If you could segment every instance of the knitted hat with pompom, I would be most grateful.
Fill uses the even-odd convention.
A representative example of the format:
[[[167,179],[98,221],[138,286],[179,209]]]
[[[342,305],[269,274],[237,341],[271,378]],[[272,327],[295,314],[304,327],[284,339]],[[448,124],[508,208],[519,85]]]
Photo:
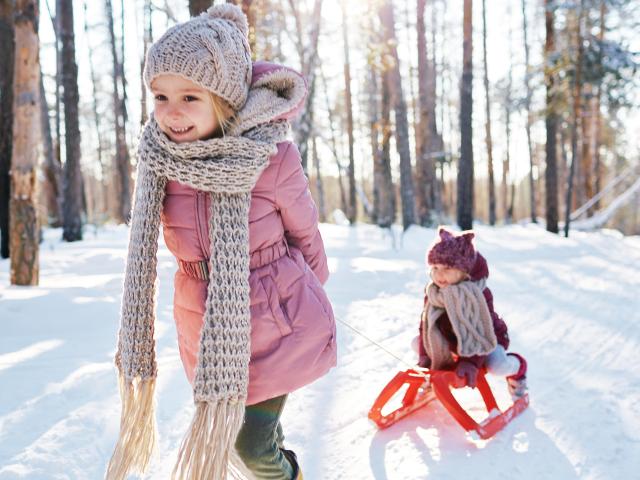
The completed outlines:
[[[427,262],[428,266],[439,264],[458,269],[468,274],[471,272],[476,261],[477,253],[472,241],[475,235],[472,231],[466,231],[456,234],[443,227],[439,227],[438,232],[438,238],[428,251],[427,256]]]
[[[179,75],[195,83],[226,101],[234,111],[238,111],[246,101],[251,80],[252,64],[251,54],[248,38],[248,25],[246,17],[240,8],[231,4],[223,4],[210,7],[208,11],[183,23],[173,26],[149,48],[144,69],[144,80],[149,89],[155,77],[164,74]]]

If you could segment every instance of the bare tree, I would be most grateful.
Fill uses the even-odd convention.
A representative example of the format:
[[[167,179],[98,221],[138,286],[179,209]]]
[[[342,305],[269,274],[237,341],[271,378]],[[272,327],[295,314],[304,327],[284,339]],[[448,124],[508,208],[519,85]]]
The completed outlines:
[[[116,152],[115,159],[117,175],[117,180],[116,184],[118,187],[117,199],[116,220],[123,223],[127,221],[130,213],[131,205],[130,190],[131,192],[131,167],[126,139],[126,128],[123,95],[121,98],[120,91],[119,78],[121,74],[121,68],[116,46],[112,0],[105,0],[106,13],[110,38],[110,43],[113,65],[113,96]]]
[[[348,141],[349,163],[348,171],[349,193],[349,200],[347,214],[349,221],[353,225],[356,219],[357,212],[355,174],[354,151],[353,118],[351,87],[351,69],[349,57],[349,46],[347,30],[347,20],[345,0],[341,0],[340,4],[342,12],[342,30],[344,53],[344,62],[345,104]]]
[[[37,31],[38,19],[38,3],[34,0],[17,0],[15,4],[15,34],[14,97],[13,110],[14,114],[11,171],[10,227],[10,250],[11,254],[10,281],[12,285],[37,285],[39,281],[39,231],[37,214],[36,178],[40,124],[39,100],[40,95],[39,76],[39,40]]]
[[[371,211],[371,220],[382,228],[389,228],[395,222],[396,204],[396,197],[391,175],[390,154],[390,141],[392,133],[391,122],[391,98],[387,78],[388,70],[383,67],[384,49],[380,49],[382,40],[380,32],[374,27],[375,17],[371,14],[369,28],[368,79],[367,83],[369,124],[371,139],[371,151],[373,163],[373,207]]]
[[[443,200],[442,196],[443,188],[442,182],[438,182],[437,167],[438,164],[443,165],[447,161],[442,134],[441,134],[444,123],[444,107],[440,113],[440,132],[438,129],[438,124],[436,114],[436,105],[439,97],[444,97],[444,83],[442,78],[444,71],[444,65],[439,66],[436,49],[437,45],[436,41],[438,24],[436,3],[432,1],[431,12],[431,52],[432,60],[429,64],[427,82],[427,102],[429,113],[429,144],[428,148],[434,167],[434,173],[432,195],[432,204],[438,214],[443,213]],[[436,80],[440,76],[440,90],[438,94],[438,83]],[[445,23],[446,22],[442,21],[443,28]],[[447,50],[442,48],[443,53]],[[443,58],[440,63],[444,64]]]
[[[464,0],[463,29],[463,70],[460,91],[460,126],[461,142],[460,157],[458,165],[457,192],[457,224],[464,230],[471,229],[473,225],[474,199],[474,180],[473,147],[472,114],[473,107],[472,88],[473,77],[472,50],[472,0]]]
[[[573,80],[573,118],[571,126],[571,162],[567,187],[566,206],[564,235],[568,238],[570,225],[570,213],[572,209],[572,202],[575,172],[576,168],[580,163],[580,151],[578,148],[578,134],[579,124],[582,114],[582,68],[584,49],[583,41],[582,22],[584,7],[584,0],[580,0],[579,8],[577,14],[575,33],[577,49],[577,57],[575,61],[575,72]]]
[[[98,82],[96,74],[96,70],[94,64],[94,53],[92,47],[89,43],[89,30],[87,10],[87,2],[83,1],[84,19],[84,27],[85,37],[88,43],[87,47],[89,50],[89,67],[92,86],[92,110],[97,139],[97,158],[102,178],[101,185],[102,190],[101,194],[102,198],[102,204],[104,207],[104,213],[108,213],[108,193],[107,171],[104,159],[105,148],[101,125],[100,116],[98,110]]]
[[[399,58],[397,53],[394,15],[393,6],[390,0],[385,0],[379,11],[379,16],[383,25],[384,37],[388,55],[391,61],[391,65],[387,65],[386,77],[391,95],[395,114],[395,130],[396,144],[400,160],[400,194],[402,206],[402,216],[403,226],[405,230],[411,225],[415,223],[415,201],[411,162],[411,157],[409,141],[409,133],[406,103],[403,96],[403,92]]]
[[[62,162],[61,153],[61,123],[62,119],[61,108],[61,101],[62,95],[61,91],[62,87],[61,76],[62,69],[61,46],[61,41],[59,33],[59,17],[53,14],[48,1],[45,2],[50,18],[54,35],[54,41],[56,56],[55,94],[55,134],[53,137],[53,145],[55,161],[60,166]]]
[[[510,161],[511,139],[511,115],[513,108],[513,57],[512,28],[510,27],[508,31],[509,59],[509,66],[507,74],[506,81],[504,85],[502,98],[504,111],[504,120],[506,146],[502,169],[501,201],[502,207],[502,213],[505,223],[510,224],[513,219],[513,213],[515,190],[515,182],[512,182],[510,189],[508,180],[511,163]],[[508,21],[510,25],[512,13],[510,6],[508,6]]]
[[[530,61],[530,54],[528,38],[528,27],[526,9],[526,0],[522,0],[523,34],[525,57],[526,72],[524,77],[526,94],[525,101],[525,107],[527,114],[526,126],[527,145],[530,164],[529,180],[530,194],[530,203],[531,221],[537,223],[537,215],[535,189],[534,174],[534,159],[532,147],[531,133],[532,115],[531,109],[532,91],[530,83],[531,70]]]
[[[74,17],[72,0],[57,0],[56,15],[59,20],[59,31],[61,42],[63,98],[65,127],[65,146],[66,156],[63,173],[63,239],[70,242],[82,239],[82,218],[83,194],[80,164],[81,153],[80,146],[79,115],[78,108],[79,98],[77,78],[78,72],[75,56]]]
[[[385,228],[389,228],[393,225],[396,215],[396,198],[394,185],[392,180],[391,169],[390,141],[392,136],[391,117],[391,95],[389,85],[389,70],[384,73],[381,84],[381,104],[380,127],[381,131],[380,148],[378,153],[374,159],[374,181],[378,186],[379,197],[378,204],[377,222],[378,226]]]
[[[432,212],[435,202],[436,179],[434,162],[435,150],[434,146],[438,138],[435,115],[435,85],[434,70],[430,67],[427,54],[425,21],[424,16],[426,4],[426,0],[418,0],[416,29],[417,33],[419,104],[419,124],[416,130],[417,156],[416,161],[416,201],[418,220],[421,225],[429,225],[432,220]],[[435,30],[435,24],[431,27]]]
[[[327,82],[321,64],[320,66],[320,72],[324,90],[325,105],[328,116],[328,121],[330,132],[330,148],[333,154],[338,170],[338,183],[340,194],[340,205],[343,212],[347,210],[347,201],[342,178],[343,166],[341,165],[337,149],[336,135],[333,118],[332,110],[330,104]]]
[[[316,68],[319,62],[318,51],[318,44],[321,22],[322,0],[314,0],[314,5],[310,20],[308,41],[305,42],[301,14],[295,1],[289,0],[290,9],[293,13],[297,32],[296,45],[302,70],[302,74],[307,81],[309,89],[304,108],[300,116],[293,126],[296,144],[299,146],[303,168],[306,172],[307,167],[308,143],[312,130],[313,104],[315,95],[316,79]]]
[[[546,223],[546,228],[549,232],[558,233],[558,193],[556,140],[557,134],[557,124],[555,82],[553,59],[555,47],[554,9],[553,0],[545,0],[545,21],[546,35],[544,51],[545,55],[546,110],[545,115],[546,137],[546,145],[545,149],[546,157],[545,179]],[[523,17],[525,12],[523,8]]]
[[[326,206],[323,182],[321,172],[321,165],[320,158],[318,154],[317,145],[317,136],[314,134],[311,140],[312,146],[312,153],[314,162],[316,179],[316,185],[318,200],[319,222],[326,222],[327,217],[326,214]]]
[[[602,122],[601,100],[602,96],[602,79],[597,83],[597,88],[594,100],[593,113],[594,121],[593,148],[594,156],[595,186],[595,194],[599,193],[601,189],[602,177],[602,167],[600,151],[601,142]],[[600,7],[599,29],[598,38],[600,45],[598,56],[598,64],[602,69],[603,58],[602,47],[606,25],[605,21],[606,17],[607,8],[605,0],[601,0]],[[594,209],[599,211],[600,205],[599,201],[594,204]]]
[[[0,0],[0,44],[4,46],[0,51],[0,258],[9,258],[10,251],[9,230],[10,177],[9,173],[11,165],[13,120],[13,95],[14,55],[15,51],[14,44],[14,0]]]
[[[56,227],[61,226],[61,197],[60,193],[61,177],[61,167],[55,157],[52,135],[49,116],[49,107],[47,102],[42,73],[40,73],[40,112],[42,140],[44,161],[42,167],[44,176],[43,187],[45,195],[46,207],[49,225]]]
[[[488,172],[489,224],[493,226],[496,221],[496,210],[495,187],[493,160],[493,154],[491,128],[491,107],[490,90],[488,74],[487,45],[486,0],[482,0],[483,41],[483,75],[485,94],[485,139],[487,152],[488,166]]]

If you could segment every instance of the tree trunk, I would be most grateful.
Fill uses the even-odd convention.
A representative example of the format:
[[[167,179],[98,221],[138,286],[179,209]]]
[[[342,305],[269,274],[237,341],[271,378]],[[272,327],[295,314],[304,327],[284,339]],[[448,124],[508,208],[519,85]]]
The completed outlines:
[[[522,0],[523,32],[526,71],[525,76],[525,107],[527,114],[526,124],[527,148],[530,166],[529,179],[530,194],[529,198],[530,204],[531,221],[537,224],[537,215],[534,174],[534,159],[532,145],[531,132],[532,116],[531,109],[532,89],[530,83],[530,78],[531,72],[529,47],[528,38],[528,28],[526,8],[526,0]]]
[[[97,153],[97,158],[101,174],[101,197],[102,212],[103,216],[108,216],[108,204],[107,171],[104,160],[103,155],[105,151],[100,118],[98,111],[98,83],[93,58],[93,50],[90,44],[86,45],[89,50],[89,63],[93,97],[92,106],[93,119],[96,132],[98,146]],[[87,2],[83,2],[84,10],[84,24],[85,38],[90,39],[89,32],[87,8]]]
[[[581,163],[583,200],[581,201],[581,205],[585,203],[593,197],[593,192],[592,171],[593,167],[591,146],[593,118],[592,115],[593,106],[592,91],[592,85],[586,82],[583,88],[583,96],[585,99],[585,103],[582,109],[581,126]],[[587,216],[592,216],[593,210],[591,209],[587,209]]]
[[[482,0],[483,40],[483,53],[484,75],[485,103],[486,114],[485,127],[485,138],[487,151],[488,167],[488,180],[489,216],[489,224],[494,227],[496,220],[496,212],[495,185],[493,163],[492,141],[491,130],[491,108],[489,84],[488,71],[487,48],[486,4],[486,0]]]
[[[10,267],[10,281],[12,285],[32,286],[39,284],[39,232],[37,212],[36,177],[37,171],[40,119],[39,99],[40,95],[39,76],[39,42],[37,30],[38,20],[38,3],[33,0],[18,0],[15,5],[15,30],[14,97],[13,110],[14,114],[11,171],[10,225],[9,227],[11,260]]]
[[[341,0],[340,4],[342,12],[342,30],[344,53],[344,71],[345,93],[345,104],[347,127],[349,162],[348,173],[349,195],[349,201],[347,213],[347,217],[352,225],[355,223],[357,214],[355,175],[354,150],[353,119],[351,88],[351,70],[349,56],[349,46],[347,30],[347,21],[345,0]]]
[[[377,44],[374,26],[370,24],[370,47],[368,51],[369,60],[367,65],[368,79],[366,86],[368,96],[368,100],[367,104],[368,108],[368,119],[370,135],[371,151],[371,156],[373,163],[373,206],[370,219],[372,223],[377,224],[380,206],[380,177],[376,173],[378,163],[380,154],[379,141],[380,121],[378,103],[378,91],[379,85],[378,78],[378,74],[376,70],[375,48],[371,46]]]
[[[432,224],[432,211],[434,208],[436,184],[435,186],[434,145],[437,140],[437,131],[435,119],[435,80],[432,76],[433,72],[428,61],[426,41],[426,31],[424,17],[424,12],[426,5],[426,0],[418,0],[417,23],[417,35],[419,102],[419,123],[416,129],[417,157],[416,162],[417,181],[416,190],[416,201],[418,220],[421,225],[426,226]]]
[[[554,8],[551,0],[545,0],[545,20],[546,34],[544,54],[545,60],[546,110],[545,115],[546,137],[546,145],[545,149],[546,159],[545,177],[546,227],[547,231],[558,234],[558,185],[556,139],[557,135],[557,123],[555,85],[554,67],[552,58],[555,52]]]
[[[598,194],[601,190],[602,178],[602,168],[600,152],[602,125],[601,99],[602,93],[602,79],[597,86],[596,95],[594,101],[594,127],[593,144],[595,179],[595,190],[594,194]],[[600,5],[600,21],[598,39],[601,45],[603,44],[605,28],[606,2],[603,0]],[[603,57],[602,52],[602,47],[600,47],[598,62],[600,68],[602,68]],[[596,211],[600,209],[600,201],[597,201],[593,208]]]
[[[303,39],[302,22],[296,3],[290,0],[290,5],[295,19],[298,37],[296,44],[302,68],[302,73],[309,86],[309,91],[305,101],[305,106],[298,120],[294,123],[293,128],[296,143],[299,147],[304,171],[307,167],[307,161],[308,143],[312,128],[311,115],[315,93],[315,85],[316,69],[318,62],[318,41],[320,32],[322,4],[322,0],[315,0],[311,23],[308,46],[305,48]]]
[[[55,118],[55,128],[54,147],[55,161],[62,169],[62,135],[61,131],[62,115],[61,98],[62,100],[62,62],[61,41],[59,33],[60,28],[59,25],[60,21],[58,16],[54,17],[51,17],[52,25],[55,36],[56,58],[56,73]],[[49,5],[47,1],[47,6]]]
[[[562,199],[566,197],[568,182],[569,161],[568,158],[567,145],[568,141],[567,136],[567,128],[565,122],[564,123],[561,116],[556,117],[558,121],[557,128],[559,130],[560,144],[560,167],[558,170],[558,199]],[[560,210],[561,206],[559,202],[558,212]]]
[[[515,181],[512,184],[512,188],[509,190],[508,179],[511,164],[510,160],[511,136],[511,116],[512,106],[513,68],[512,53],[510,48],[510,58],[504,103],[505,113],[505,128],[506,148],[505,157],[503,161],[502,184],[501,192],[504,222],[509,225],[513,220],[513,216]],[[511,40],[511,35],[512,31],[510,27],[509,32],[509,45],[512,45]]]
[[[5,47],[0,50],[0,258],[9,258],[10,250],[9,215],[10,193],[10,175],[12,148],[13,117],[14,63],[15,46],[14,39],[14,0],[0,0],[0,44]]]
[[[210,7],[211,7],[213,2],[210,0],[189,0],[189,12],[191,17],[194,17],[206,11]],[[227,2],[230,3],[237,3],[235,2]]]
[[[463,69],[460,94],[460,126],[461,140],[460,159],[458,165],[457,192],[457,222],[461,229],[466,230],[473,228],[474,195],[473,135],[472,126],[472,112],[473,108],[472,87],[473,78],[472,63],[472,0],[464,0],[463,29]]]
[[[568,180],[564,231],[565,237],[569,237],[570,219],[570,214],[573,207],[572,202],[575,171],[577,166],[580,162],[580,152],[578,148],[578,137],[579,123],[581,116],[582,91],[581,84],[582,65],[584,48],[582,33],[582,20],[584,5],[584,0],[580,0],[580,5],[577,17],[576,35],[577,49],[577,56],[575,66],[575,73],[573,89],[573,119],[571,129],[571,163]]]
[[[62,75],[65,128],[65,144],[66,158],[63,173],[63,239],[68,242],[82,240],[82,220],[81,216],[83,201],[83,194],[80,164],[81,153],[80,148],[79,114],[78,110],[79,98],[77,78],[78,72],[75,56],[74,18],[72,0],[57,0],[56,14],[59,19],[62,59]]]
[[[396,199],[395,190],[392,179],[391,170],[390,141],[392,133],[391,122],[391,97],[388,78],[389,72],[384,73],[381,84],[382,93],[381,98],[381,125],[382,135],[380,145],[380,151],[376,158],[376,163],[374,166],[374,176],[377,176],[377,182],[379,186],[379,206],[377,222],[378,226],[385,228],[389,228],[393,225],[396,215]]]
[[[396,144],[400,161],[400,194],[402,206],[402,216],[403,226],[405,230],[415,223],[415,200],[412,173],[411,158],[409,139],[409,131],[407,117],[407,109],[403,94],[402,81],[400,71],[400,64],[396,46],[397,44],[395,31],[393,6],[390,0],[386,0],[380,9],[379,14],[383,27],[385,40],[392,63],[388,66],[387,79],[395,113],[395,130]]]
[[[441,133],[438,129],[438,125],[436,113],[436,104],[438,96],[437,90],[438,66],[436,56],[436,9],[435,2],[432,2],[432,23],[431,27],[432,33],[431,49],[432,61],[428,63],[427,74],[427,108],[429,113],[428,132],[429,130],[428,144],[427,148],[431,159],[431,174],[432,178],[431,183],[432,184],[430,201],[433,209],[440,213],[442,209],[442,205],[439,192],[435,165],[437,161],[444,161],[445,152]],[[443,121],[439,122],[442,126]]]
[[[120,63],[118,58],[114,25],[113,9],[111,0],[105,0],[105,4],[110,38],[110,43],[113,66],[113,94],[115,138],[116,150],[115,160],[117,176],[117,208],[115,214],[116,220],[121,223],[126,223],[130,214],[131,204],[131,166],[129,160],[129,154],[127,149],[123,105],[119,92]]]
[[[124,72],[125,54],[125,13],[124,0],[121,0],[120,4],[121,12],[121,30],[120,34],[121,36],[120,45],[121,53],[120,51],[119,73],[122,89],[121,104],[121,108],[123,119],[123,125],[126,133],[126,126],[128,122],[127,99],[127,80]],[[126,144],[126,135],[125,137],[125,146]]]
[[[323,223],[326,222],[327,217],[326,214],[326,207],[324,191],[321,172],[320,159],[318,155],[316,137],[314,134],[311,141],[312,145],[312,153],[314,161],[315,169],[316,181],[316,185],[318,200],[319,221]]]
[[[61,167],[55,159],[49,115],[49,107],[47,101],[42,74],[40,73],[39,85],[40,87],[40,110],[41,130],[44,160],[42,168],[44,176],[43,186],[45,195],[47,217],[47,223],[51,226],[56,228],[61,226],[61,198],[60,194],[61,174]]]
[[[332,111],[330,105],[327,82],[321,65],[320,66],[321,78],[323,82],[325,102],[327,112],[330,132],[331,148],[338,170],[338,183],[340,192],[341,206],[342,211],[346,213],[347,205],[347,201],[342,178],[342,172],[343,168],[340,162],[337,150],[336,137]]]

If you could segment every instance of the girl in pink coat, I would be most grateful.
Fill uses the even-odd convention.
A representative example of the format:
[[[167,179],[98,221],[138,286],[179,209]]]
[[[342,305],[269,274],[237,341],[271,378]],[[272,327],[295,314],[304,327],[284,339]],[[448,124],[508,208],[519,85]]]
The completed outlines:
[[[292,452],[282,449],[283,436],[279,421],[288,393],[310,383],[325,374],[336,362],[335,322],[331,306],[322,285],[327,281],[329,274],[322,238],[318,229],[318,214],[302,169],[299,151],[295,144],[285,141],[278,144],[278,150],[260,176],[251,193],[249,216],[251,355],[245,425],[240,432],[236,445],[243,459],[258,478],[302,478],[289,473],[284,460],[272,451],[275,444],[292,465],[294,473],[299,470]],[[207,228],[211,198],[205,193],[174,181],[168,181],[162,215],[163,232],[166,245],[177,259],[179,268],[175,276],[174,316],[177,329],[180,354],[187,377],[193,383],[207,288],[207,260],[211,254]],[[288,75],[299,75],[292,70],[259,61],[253,65],[252,84],[268,74],[286,71]],[[271,466],[265,465],[265,458],[272,458],[276,468],[288,472],[281,476],[266,475]],[[304,99],[299,102],[279,118],[292,119],[299,110]]]
[[[158,127],[141,140],[141,165],[166,176],[159,211],[166,245],[176,258],[179,267],[175,275],[174,313],[181,359],[196,398],[214,404],[225,396],[239,374],[241,388],[230,397],[229,405],[243,404],[244,418],[235,440],[235,449],[247,468],[258,479],[286,480],[303,478],[294,453],[284,448],[280,417],[289,393],[323,376],[336,362],[335,318],[323,286],[329,275],[316,207],[312,199],[296,145],[279,134],[302,108],[307,88],[302,76],[290,69],[265,62],[251,63],[245,17],[236,6],[220,5],[183,24],[173,27],[150,48],[144,78],[154,97],[153,125]],[[248,223],[237,223],[234,231],[223,227],[237,209],[221,210],[220,205],[235,205],[239,198],[234,169],[239,168],[243,173],[255,163],[243,150],[247,145],[259,153],[273,147],[265,162],[250,172],[256,176],[248,197]],[[241,283],[249,281],[246,309],[250,325],[250,340],[238,346],[241,317],[216,317],[216,311],[236,302],[243,291]],[[248,263],[247,273],[229,287],[226,274],[237,270],[233,258],[228,259],[230,247],[241,245],[239,259]],[[201,173],[212,164],[200,163],[202,157],[222,158],[219,178]],[[122,370],[130,349],[125,343],[127,333],[123,324],[117,361]],[[230,372],[231,380],[217,378],[209,384],[208,372]],[[241,346],[247,349],[248,383],[242,383],[244,355]],[[185,148],[198,160],[191,162],[182,154]],[[198,471],[177,466],[178,473]],[[216,473],[197,478],[218,478]],[[230,357],[229,366],[219,368]],[[181,449],[190,448],[187,440]]]

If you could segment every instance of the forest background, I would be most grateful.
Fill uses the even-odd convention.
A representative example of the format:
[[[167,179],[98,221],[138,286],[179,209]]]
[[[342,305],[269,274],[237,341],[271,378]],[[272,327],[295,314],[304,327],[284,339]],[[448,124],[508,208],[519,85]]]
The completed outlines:
[[[615,228],[629,235],[640,234],[640,174],[638,66],[640,62],[640,4],[629,0],[303,0],[238,0],[248,17],[254,58],[288,65],[304,73],[310,90],[304,114],[291,126],[323,222],[370,222],[386,228],[399,221],[403,227],[455,223],[461,228],[471,228],[475,222],[498,225],[522,221],[543,223],[549,231],[569,235],[570,228]],[[80,240],[87,225],[127,222],[135,176],[137,134],[151,112],[152,102],[140,79],[146,47],[172,25],[206,10],[212,1],[125,0],[0,0],[0,221],[2,258],[11,257],[11,284],[34,285],[38,280],[38,248],[41,226],[61,227],[65,241]]]

